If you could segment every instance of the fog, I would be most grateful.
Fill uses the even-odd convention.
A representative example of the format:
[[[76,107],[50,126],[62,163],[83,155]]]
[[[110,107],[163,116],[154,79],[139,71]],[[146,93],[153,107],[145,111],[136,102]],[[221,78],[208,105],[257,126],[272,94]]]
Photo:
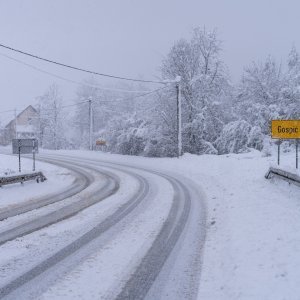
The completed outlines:
[[[217,28],[219,37],[223,42],[223,58],[229,70],[233,82],[238,82],[244,67],[254,60],[263,60],[271,53],[278,61],[285,60],[293,44],[299,51],[300,45],[298,30],[300,21],[298,15],[300,5],[298,1],[268,1],[254,0],[250,1],[230,0],[188,1],[170,0],[158,1],[122,0],[106,1],[76,0],[52,1],[30,0],[14,0],[12,1],[0,1],[0,43],[38,55],[68,64],[96,71],[115,75],[148,79],[156,79],[160,77],[159,68],[162,59],[176,40],[190,37],[192,29],[197,26],[205,27],[209,30]],[[12,60],[2,55],[9,56],[48,72],[77,81],[87,78],[87,74],[69,70],[38,61],[0,48],[0,69],[1,91],[0,111],[17,108],[22,110],[26,105],[35,103],[35,98],[43,93],[51,83],[55,82],[59,85],[66,103],[72,101],[76,90],[76,86]],[[99,82],[104,85],[114,84],[114,81],[98,77]]]

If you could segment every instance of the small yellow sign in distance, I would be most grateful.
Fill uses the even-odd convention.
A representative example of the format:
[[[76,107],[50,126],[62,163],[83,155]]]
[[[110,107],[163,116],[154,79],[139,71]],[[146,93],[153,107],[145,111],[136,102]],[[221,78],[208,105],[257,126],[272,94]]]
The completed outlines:
[[[300,139],[300,120],[272,120],[271,127],[272,138],[275,139]]]
[[[105,146],[106,145],[106,141],[104,140],[96,140],[96,145],[99,146]]]

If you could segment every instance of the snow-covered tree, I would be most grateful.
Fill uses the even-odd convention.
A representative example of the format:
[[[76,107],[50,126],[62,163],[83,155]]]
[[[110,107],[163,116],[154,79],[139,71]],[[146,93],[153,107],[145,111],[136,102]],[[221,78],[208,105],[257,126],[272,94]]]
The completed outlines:
[[[93,112],[94,110],[95,102],[99,95],[99,90],[96,86],[97,83],[95,79],[89,78],[83,82],[83,84],[79,86],[76,92],[76,96],[75,103],[76,104],[74,118],[73,117],[74,132],[73,141],[78,147],[82,147],[88,149],[89,147],[89,142],[90,120],[89,101],[91,101],[93,106]],[[98,123],[99,118],[95,118]]]
[[[220,58],[221,44],[217,37],[216,31],[209,32],[204,29],[196,28],[193,33],[192,39],[188,41],[183,39],[175,43],[167,56],[164,60],[161,67],[163,79],[173,79],[177,76],[181,76],[182,96],[183,145],[184,151],[195,153],[203,153],[207,147],[202,147],[203,141],[211,143],[216,140],[224,124],[224,113],[226,106],[224,103],[230,90],[229,86],[227,73],[224,64]]]
[[[284,87],[282,91],[282,110],[285,118],[290,119],[298,119],[300,114],[300,56],[295,47],[293,47],[288,57],[287,66],[288,66],[287,71],[284,77]]]
[[[52,149],[58,149],[64,147],[65,139],[63,123],[63,120],[65,117],[61,108],[62,104],[62,98],[60,94],[58,86],[56,84],[52,84],[45,93],[43,96],[38,97],[39,102],[38,107],[39,131],[39,135],[40,145],[45,148]]]
[[[273,58],[269,56],[264,63],[254,63],[250,66],[246,68],[240,84],[237,89],[236,104],[236,114],[240,120],[246,120],[252,127],[249,139],[248,146],[261,150],[264,146],[265,136],[270,136],[270,122],[274,119],[298,119],[300,114],[300,57],[296,49],[293,46],[288,58],[286,67],[277,64]]]
[[[278,118],[283,115],[281,103],[282,99],[281,92],[284,85],[283,79],[283,75],[281,70],[281,66],[278,66],[273,58],[269,57],[264,63],[254,63],[249,67],[246,68],[240,85],[238,89],[237,102],[237,113],[240,118],[245,120],[252,126],[257,126],[261,128],[263,134],[269,134],[270,122],[273,118]]]

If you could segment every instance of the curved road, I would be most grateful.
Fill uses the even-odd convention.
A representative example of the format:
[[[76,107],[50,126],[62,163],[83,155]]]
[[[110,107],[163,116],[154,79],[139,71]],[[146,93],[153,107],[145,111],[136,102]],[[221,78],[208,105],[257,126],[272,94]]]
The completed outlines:
[[[75,178],[71,186],[67,186],[64,190],[59,192],[35,199],[32,199],[24,203],[25,202],[18,204],[12,205],[7,209],[0,209],[0,221],[4,220],[11,217],[36,209],[40,208],[47,205],[60,201],[73,196],[79,193],[85,189],[90,185],[92,181],[91,176],[79,168],[74,167],[74,166],[59,164],[59,166],[67,168]],[[52,162],[48,161],[50,163]]]
[[[169,195],[160,195],[158,185],[168,183],[172,189],[172,197],[169,210],[155,236],[149,246],[145,247],[142,257],[132,258],[132,263],[123,272],[123,276],[107,294],[107,299],[196,299],[200,281],[203,245],[205,240],[205,229],[206,217],[204,200],[200,190],[194,183],[181,176],[138,166],[132,166],[117,162],[112,162],[60,155],[41,155],[42,160],[68,168],[77,174],[82,174],[81,184],[76,187],[79,196],[93,181],[89,173],[93,172],[100,173],[106,178],[106,184],[99,189],[95,189],[88,199],[72,202],[49,214],[45,220],[44,215],[26,223],[27,225],[9,229],[11,235],[7,239],[7,232],[0,233],[0,243],[34,231],[73,216],[80,211],[102,200],[109,201],[112,195],[118,194],[120,181],[118,177],[118,172],[122,172],[138,181],[138,188],[135,193],[112,213],[107,215],[105,219],[74,241],[21,274],[17,274],[14,279],[0,286],[0,296],[9,299],[16,299],[22,295],[22,299],[38,298],[53,281],[48,273],[64,274],[65,270],[61,270],[61,266],[81,262],[86,259],[88,246],[104,238],[106,233],[110,235],[110,239],[114,239],[114,234],[109,234],[114,230],[115,234],[121,234],[122,228],[129,228],[135,217],[154,203],[153,199],[158,197],[161,202]],[[75,192],[71,190],[68,198],[72,198]],[[48,200],[47,205],[57,202]],[[56,201],[64,201],[58,196]],[[43,207],[39,202],[36,208]],[[35,282],[39,282],[39,289]],[[83,182],[89,182],[87,186]],[[148,244],[146,239],[144,244]],[[17,230],[22,229],[21,233]]]

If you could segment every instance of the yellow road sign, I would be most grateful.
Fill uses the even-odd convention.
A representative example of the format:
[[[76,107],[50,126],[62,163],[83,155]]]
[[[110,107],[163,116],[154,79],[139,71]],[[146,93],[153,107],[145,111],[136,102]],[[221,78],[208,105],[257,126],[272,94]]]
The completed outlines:
[[[300,139],[300,120],[272,120],[271,127],[272,138],[275,139]]]
[[[104,140],[96,140],[96,145],[99,146],[105,146],[106,145],[106,141]]]

